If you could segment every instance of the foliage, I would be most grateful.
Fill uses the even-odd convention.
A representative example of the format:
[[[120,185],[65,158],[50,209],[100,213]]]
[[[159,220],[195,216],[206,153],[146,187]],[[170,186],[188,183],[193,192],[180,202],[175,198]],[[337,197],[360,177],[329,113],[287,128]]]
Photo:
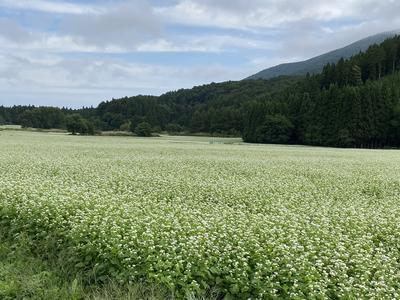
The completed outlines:
[[[266,115],[264,122],[261,126],[256,129],[256,133],[257,137],[256,138],[259,143],[285,144],[289,143],[291,139],[293,128],[292,123],[285,116],[281,115]]]
[[[67,261],[60,259],[54,260],[44,259],[43,255],[33,252],[31,245],[35,244],[35,239],[30,238],[24,234],[18,234],[18,236],[11,237],[5,232],[7,228],[0,228],[0,299],[5,300],[25,299],[38,300],[48,299],[71,300],[81,300],[85,299],[102,300],[112,300],[149,299],[154,300],[171,298],[166,291],[157,286],[140,283],[132,283],[128,285],[121,285],[112,281],[102,284],[95,283],[85,284],[79,274],[66,274],[65,269],[70,269]]]
[[[146,122],[141,122],[135,127],[134,132],[137,136],[144,137],[150,137],[152,134],[152,128],[150,124]]]
[[[168,123],[170,124],[167,124],[165,128],[168,133],[171,134],[178,134],[182,132],[183,130],[182,126],[178,125],[180,124],[172,123]]]
[[[119,129],[121,131],[132,131],[130,130],[131,128],[131,124],[130,122],[126,122],[122,124]]]
[[[0,225],[14,235],[25,234],[34,239],[38,251],[49,256],[66,250],[65,262],[79,273],[100,281],[111,277],[117,282],[137,282],[145,278],[166,287],[180,300],[188,295],[201,296],[208,290],[216,290],[230,298],[247,299],[398,299],[400,295],[398,280],[400,273],[399,227],[400,163],[398,151],[342,150],[300,147],[209,144],[207,138],[140,139],[103,137],[86,138],[36,133],[2,131],[0,141]]]
[[[48,264],[37,257],[35,257],[29,248],[29,244],[28,240],[23,234],[18,236],[12,240],[5,237],[4,227],[0,233],[0,299],[6,300],[19,299],[32,299],[37,300],[46,299],[82,299],[77,297],[72,298],[72,290],[68,280],[62,280],[57,273],[52,270]],[[79,289],[77,286],[74,293],[77,294]]]
[[[73,114],[66,117],[66,129],[74,135],[78,133],[80,134],[87,135],[94,135],[94,125],[89,121],[83,118],[81,115],[77,114]]]
[[[47,129],[56,128],[62,128],[64,123],[64,115],[61,110],[57,108],[47,107],[41,107],[30,110],[25,110],[19,117],[19,124],[23,127],[30,127]]]

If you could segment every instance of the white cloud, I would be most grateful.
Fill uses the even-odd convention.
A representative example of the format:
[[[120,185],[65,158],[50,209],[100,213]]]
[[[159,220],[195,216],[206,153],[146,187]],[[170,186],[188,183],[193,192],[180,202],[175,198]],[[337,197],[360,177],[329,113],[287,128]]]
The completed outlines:
[[[256,0],[252,1],[238,0],[234,1],[220,0],[181,0],[176,5],[167,7],[158,7],[155,12],[166,20],[166,22],[189,24],[200,26],[212,26],[226,28],[249,29],[253,27],[273,28],[290,23],[312,18],[313,20],[327,21],[348,16],[358,7],[361,1],[341,1],[337,0],[325,1],[310,0],[306,1],[270,0]]]
[[[31,28],[22,26],[15,20],[8,18],[0,18],[0,39],[4,42],[1,48],[18,48],[36,50],[66,52],[126,52],[135,51],[138,46],[148,41],[162,36],[162,25],[152,13],[152,8],[142,0],[136,0],[129,3],[116,4],[103,7],[102,11],[95,14],[72,14],[63,16],[57,23],[61,23],[54,30],[50,31],[37,29],[33,31]],[[68,9],[68,5],[64,3],[57,3],[60,7],[60,11],[76,11],[74,10],[64,10],[64,6]],[[71,4],[78,11],[82,13],[86,11],[83,7]],[[18,0],[15,5],[22,5],[24,1]],[[31,1],[37,6],[42,2]],[[51,26],[47,24],[43,27]]]
[[[82,44],[100,47],[126,47],[131,48],[139,43],[155,37],[161,36],[162,32],[162,25],[154,14],[151,6],[146,1],[136,0],[120,4],[109,5],[107,10],[101,14],[87,15],[69,15],[62,19],[61,24],[61,32],[68,35],[71,35],[79,39]]]
[[[147,63],[126,62],[116,59],[95,57],[73,58],[68,58],[58,54],[40,54],[21,51],[13,53],[0,52],[0,90],[4,94],[11,95],[15,101],[22,99],[20,103],[38,103],[50,105],[65,105],[79,101],[87,105],[91,104],[95,105],[101,101],[113,97],[131,96],[139,93],[152,94],[157,94],[181,88],[187,88],[212,81],[223,81],[233,79],[240,79],[246,75],[249,70],[225,66],[213,63],[206,65],[190,65],[172,66]],[[66,103],[61,99],[69,99]],[[61,98],[53,96],[58,94]],[[78,96],[83,98],[77,99]]]
[[[178,40],[171,41],[164,39],[151,40],[138,46],[136,50],[140,52],[200,52],[211,53],[232,52],[239,51],[239,49],[272,49],[275,45],[271,42],[258,39],[241,37],[229,35],[217,35],[191,36],[183,35],[185,36],[180,36]]]
[[[0,7],[3,7],[11,9],[32,10],[50,13],[69,14],[94,14],[102,12],[100,9],[95,7],[81,4],[75,4],[67,2],[50,1],[42,0],[0,0]]]
[[[189,25],[226,28],[232,28],[246,30],[250,30],[256,28],[283,28],[290,29],[291,24],[312,20],[316,22],[326,22],[351,18],[357,18],[363,20],[370,20],[379,19],[382,21],[388,21],[391,19],[399,19],[400,1],[388,0],[351,0],[347,1],[337,0],[260,0],[181,0],[172,6],[159,7],[155,9],[156,13],[167,22]]]
[[[4,37],[3,38],[13,42],[20,43],[25,43],[31,41],[32,37],[30,32],[26,30],[16,22],[12,20],[4,18],[0,18],[0,37]]]
[[[16,101],[42,103],[47,99],[54,104],[72,103],[76,99],[81,98],[81,103],[96,103],[107,98],[144,93],[158,94],[170,90],[216,81],[242,79],[266,67],[285,62],[305,59],[345,45],[372,34],[400,27],[400,1],[386,0],[329,0],[191,0],[157,1],[157,6],[149,0],[116,0],[92,1],[88,4],[54,0],[0,0],[0,9],[4,9],[4,16],[0,18],[0,91]],[[125,55],[108,55],[107,53],[135,53],[135,57],[145,57],[148,62],[153,54],[157,62],[140,63],[125,59]],[[176,58],[180,54],[172,54],[177,65],[171,66],[165,53],[190,53],[182,63]],[[222,58],[221,63],[216,62],[215,58]],[[160,57],[165,57],[164,63]],[[209,58],[209,63],[203,63]]]
[[[0,41],[3,49],[19,49],[37,51],[65,52],[110,53],[153,52],[193,52],[216,53],[238,51],[238,49],[272,49],[276,47],[276,43],[259,38],[242,35],[217,34],[189,35],[178,35],[167,38],[162,36],[157,38],[139,39],[128,42],[123,38],[122,41],[108,40],[106,36],[112,33],[100,33],[98,37],[90,43],[82,35],[64,32],[65,34],[44,32],[30,31],[24,28],[14,21],[0,18]],[[104,41],[97,41],[102,36]]]

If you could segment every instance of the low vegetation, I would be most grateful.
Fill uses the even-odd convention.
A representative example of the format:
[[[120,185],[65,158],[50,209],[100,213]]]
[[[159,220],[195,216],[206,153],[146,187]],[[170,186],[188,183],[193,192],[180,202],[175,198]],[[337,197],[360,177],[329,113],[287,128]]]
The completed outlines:
[[[223,297],[245,299],[324,299],[331,298],[354,299],[396,299],[400,297],[400,236],[399,231],[400,205],[400,156],[398,151],[339,150],[319,148],[210,143],[208,138],[137,139],[130,137],[88,137],[53,134],[1,131],[0,136],[0,225],[10,237],[26,236],[33,253],[50,262],[61,258],[70,276],[65,283],[69,292],[75,278],[81,278],[82,286],[99,286],[111,279],[119,285],[130,286],[145,281],[166,290],[169,298]],[[39,272],[39,282],[58,281],[57,277]]]

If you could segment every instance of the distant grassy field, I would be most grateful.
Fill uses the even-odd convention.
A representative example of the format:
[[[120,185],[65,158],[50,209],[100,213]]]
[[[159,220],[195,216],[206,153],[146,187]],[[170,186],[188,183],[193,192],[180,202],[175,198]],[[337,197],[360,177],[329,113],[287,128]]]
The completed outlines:
[[[6,130],[17,131],[39,132],[56,133],[65,133],[68,131],[61,129],[47,129],[29,128],[22,128],[22,126],[18,125],[0,125],[0,131]]]
[[[155,138],[113,137],[85,137],[62,134],[18,131],[0,131],[0,223],[3,229],[4,251],[9,252],[19,236],[24,236],[32,257],[41,263],[54,262],[49,268],[59,270],[49,279],[59,285],[65,273],[65,284],[60,293],[70,293],[76,277],[84,290],[112,280],[125,287],[145,281],[147,285],[161,286],[171,298],[209,298],[212,292],[228,298],[259,299],[326,299],[399,299],[400,292],[400,151],[362,150],[243,144],[237,139],[215,139],[204,137],[164,137]],[[0,268],[0,295],[11,284],[6,279],[2,281]]]
[[[0,125],[0,130],[19,130],[23,128],[19,125]]]

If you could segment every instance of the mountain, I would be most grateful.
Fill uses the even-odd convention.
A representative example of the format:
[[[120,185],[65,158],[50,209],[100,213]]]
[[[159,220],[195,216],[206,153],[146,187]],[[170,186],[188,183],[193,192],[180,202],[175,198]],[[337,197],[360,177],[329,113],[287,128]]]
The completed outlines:
[[[325,65],[329,63],[336,63],[342,58],[347,59],[359,53],[367,50],[370,45],[382,43],[385,40],[396,35],[400,34],[400,29],[395,31],[385,32],[365,38],[347,46],[310,59],[304,61],[298,62],[281,64],[264,70],[245,79],[268,79],[279,76],[302,75],[306,75],[307,73],[314,74],[320,73]]]

